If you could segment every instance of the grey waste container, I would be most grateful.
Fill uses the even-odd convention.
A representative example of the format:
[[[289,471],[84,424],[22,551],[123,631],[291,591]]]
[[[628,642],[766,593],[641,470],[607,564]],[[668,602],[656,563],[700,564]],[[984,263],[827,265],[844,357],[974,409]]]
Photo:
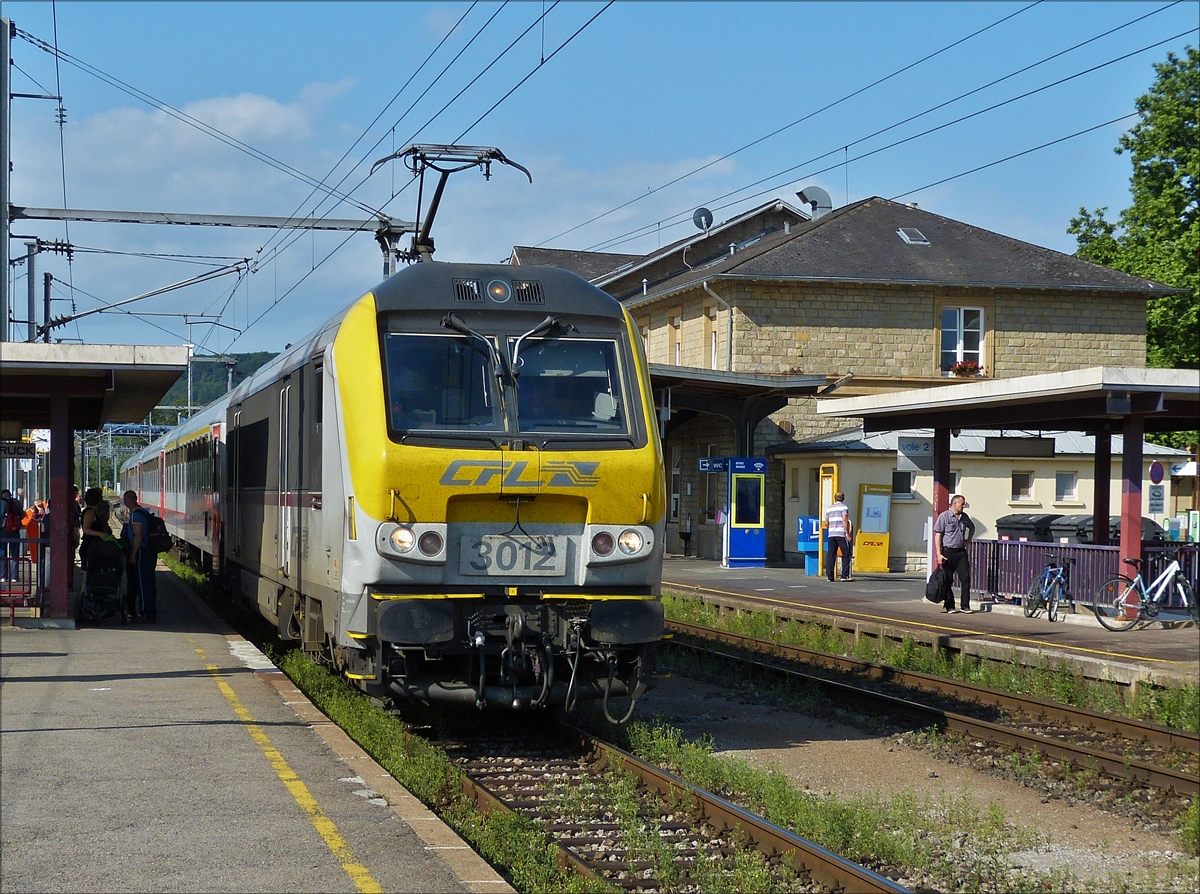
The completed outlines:
[[[1052,542],[1050,525],[1056,519],[1061,517],[1057,514],[1044,514],[1040,515],[1026,514],[1012,514],[996,519],[995,528],[999,539],[1019,540],[1024,539],[1030,542]]]
[[[1166,534],[1163,528],[1152,519],[1143,517],[1141,520],[1142,524],[1142,541],[1156,543],[1166,542]],[[1109,539],[1107,545],[1119,545],[1120,541],[1121,521],[1121,516],[1109,516]],[[1089,516],[1080,528],[1080,542],[1093,543],[1093,519]]]
[[[1060,516],[1050,524],[1051,542],[1071,544],[1090,542],[1090,532],[1093,519],[1091,515],[1079,514]],[[1083,539],[1085,535],[1083,525],[1087,523],[1087,540]]]

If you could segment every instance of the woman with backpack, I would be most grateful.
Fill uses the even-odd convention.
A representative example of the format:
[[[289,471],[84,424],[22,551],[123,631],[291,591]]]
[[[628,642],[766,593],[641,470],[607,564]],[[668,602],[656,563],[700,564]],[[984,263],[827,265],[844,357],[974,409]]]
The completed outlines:
[[[93,544],[113,534],[109,523],[110,506],[103,498],[103,490],[97,486],[84,491],[84,508],[81,521],[81,540],[79,549],[80,567],[86,572],[88,552]]]

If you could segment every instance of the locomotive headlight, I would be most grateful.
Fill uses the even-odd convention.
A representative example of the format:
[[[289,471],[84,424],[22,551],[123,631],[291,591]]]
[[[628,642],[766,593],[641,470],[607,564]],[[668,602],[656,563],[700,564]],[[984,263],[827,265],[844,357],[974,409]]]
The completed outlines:
[[[592,550],[597,556],[606,557],[612,554],[615,544],[613,536],[609,532],[602,531],[595,534],[592,539]]]
[[[511,296],[511,291],[510,287],[506,282],[499,280],[494,280],[488,283],[487,290],[488,296],[493,302],[502,304],[507,302]]]
[[[443,539],[441,535],[434,531],[428,531],[421,535],[418,541],[418,546],[421,552],[427,556],[435,556],[439,554],[443,547]]]
[[[416,538],[413,531],[409,528],[403,527],[398,527],[391,532],[389,539],[392,548],[399,552],[407,552],[411,550],[416,542]]]
[[[626,554],[631,555],[636,553],[641,550],[644,542],[641,533],[631,529],[627,529],[620,534],[617,542],[620,549]]]

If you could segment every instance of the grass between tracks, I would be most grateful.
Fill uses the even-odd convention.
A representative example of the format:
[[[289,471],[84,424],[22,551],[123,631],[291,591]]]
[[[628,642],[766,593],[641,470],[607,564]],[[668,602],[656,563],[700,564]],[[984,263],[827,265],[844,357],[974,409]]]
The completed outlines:
[[[744,612],[720,614],[716,608],[682,596],[663,596],[667,618],[712,627],[781,644],[878,662],[899,668],[981,685],[1016,694],[1041,698],[1084,709],[1149,721],[1171,728],[1193,732],[1200,731],[1200,686],[1169,688],[1142,686],[1133,694],[1129,687],[1085,679],[1068,664],[1043,658],[1037,665],[1023,665],[1014,658],[1006,662],[986,661],[926,645],[907,637],[900,643],[863,637],[857,640],[842,631],[814,623],[779,618],[770,612]]]
[[[714,754],[712,740],[686,741],[678,729],[658,721],[649,723],[634,722],[623,731],[624,745],[643,759],[670,769],[691,783],[736,802],[755,813],[849,859],[882,870],[899,870],[909,885],[959,892],[1195,890],[1196,863],[1164,859],[1143,869],[1137,877],[1110,874],[1102,878],[1084,878],[1068,869],[1042,870],[1023,868],[1013,854],[1034,852],[1046,842],[1041,830],[1021,831],[1007,821],[1002,806],[994,803],[981,811],[968,796],[935,798],[907,791],[886,796],[876,795],[842,800],[800,790],[779,770],[754,768],[744,759]]]
[[[1044,660],[1039,665],[1022,665],[1014,659],[1008,662],[985,662],[928,646],[907,638],[898,643],[861,638],[857,643],[842,631],[820,625],[779,618],[768,612],[744,612],[719,614],[715,608],[689,598],[664,596],[667,618],[713,627],[779,644],[857,658],[994,688],[1016,694],[1033,696],[1099,712],[1148,720],[1177,729],[1195,731],[1200,723],[1200,687],[1193,686],[1174,689],[1145,689],[1131,697],[1124,687],[1090,681],[1073,672],[1069,665]],[[1193,798],[1188,809],[1178,818],[1175,835],[1184,852],[1192,856],[1200,855],[1200,799]]]

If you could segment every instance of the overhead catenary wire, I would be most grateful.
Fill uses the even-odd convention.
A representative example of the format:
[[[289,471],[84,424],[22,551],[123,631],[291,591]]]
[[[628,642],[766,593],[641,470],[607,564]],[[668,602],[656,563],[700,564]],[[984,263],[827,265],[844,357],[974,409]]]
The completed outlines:
[[[862,160],[1027,98],[1164,45],[1187,35],[1197,33],[1200,29],[1192,28],[1095,65],[1006,99],[862,153],[843,161],[838,161],[823,168],[805,171],[801,177],[808,178],[827,172],[848,163]],[[585,249],[595,251],[626,243],[647,234],[660,226],[678,226],[693,212],[689,209],[680,211],[660,220],[610,238]],[[786,175],[793,175],[797,170],[844,151],[840,146],[718,196],[712,201],[715,203]],[[779,184],[723,205],[717,205],[710,210],[719,210],[766,194],[780,188]],[[855,145],[921,116],[916,115],[846,145]],[[945,102],[927,111],[943,107]],[[797,176],[789,176],[789,180],[795,180]]]
[[[311,185],[318,185],[320,181],[274,157],[176,108],[82,60],[76,58],[30,33],[18,28],[16,32],[17,36],[54,57],[57,65],[60,60],[161,111],[173,118],[210,136],[229,146],[253,157],[288,175]],[[348,196],[337,196],[342,200],[357,207],[368,215],[376,215],[378,211]]]
[[[256,317],[247,324],[233,340],[229,347],[231,348],[233,344],[237,342],[239,338],[254,326],[282,301],[295,291],[313,272],[322,265],[338,251],[347,244],[350,238],[354,235],[349,233],[345,238],[326,255],[321,261],[316,263],[312,269],[304,273],[297,282],[285,291],[283,295],[277,295],[270,305],[265,309]],[[547,59],[547,61],[555,55],[568,43],[573,40],[589,25],[597,19],[598,13],[597,16],[593,16],[583,27],[579,29],[553,52]],[[484,72],[498,61],[501,57],[515,46],[518,41],[514,41],[506,50],[485,68]],[[478,119],[470,126],[475,127],[480,123],[486,115],[491,113],[500,103],[496,103],[492,107],[485,115]],[[382,205],[383,210],[400,194],[399,192]],[[532,25],[523,32],[521,36],[528,34],[536,24],[536,20]],[[557,5],[557,1],[549,10],[544,10],[543,15],[548,14]],[[528,75],[519,82],[522,84],[528,80]],[[448,102],[438,114],[448,108],[449,104]],[[456,94],[456,98],[464,93],[465,89]],[[542,64],[540,62],[535,71],[541,68]],[[421,132],[419,129],[413,136],[415,136]],[[603,8],[607,9],[611,2]],[[509,91],[505,98],[513,92]],[[478,80],[478,75],[472,82]],[[406,142],[412,142],[411,138]],[[602,8],[601,12],[605,11]],[[433,120],[431,117],[430,122]]]
[[[491,24],[499,14],[509,3],[505,0],[498,8],[476,32],[434,79],[410,105],[391,127],[395,128],[430,91],[475,41]],[[304,232],[295,232],[281,236],[282,244],[271,249],[262,261],[274,260],[279,254],[291,248]],[[369,149],[354,167],[347,171],[337,185],[339,189],[352,172],[358,168],[388,135],[386,133]],[[383,209],[400,194],[409,188],[411,180],[398,191],[393,193],[388,202],[384,204]],[[353,193],[360,189],[370,178],[370,173],[347,192]],[[339,249],[355,234],[351,233],[335,250]],[[281,234],[277,233],[267,243],[264,248],[270,245],[273,240]]]
[[[399,98],[478,4],[479,0],[474,0],[455,24],[444,36],[371,122],[347,149],[321,181],[323,184],[332,176],[354,149],[368,134],[388,110]],[[413,107],[436,84],[449,68],[487,27],[499,12],[497,10],[433,81],[401,117],[401,121]],[[356,164],[347,171],[333,188],[338,190],[352,172],[358,168],[382,141],[386,137],[381,137],[364,155]],[[315,187],[296,207],[289,217],[295,217],[318,191]],[[282,231],[277,231],[262,248],[269,248]]]
[[[913,194],[1003,163],[1028,154],[1050,147],[1086,134],[1138,116],[1139,112],[1134,111],[1076,132],[1041,144],[938,180],[893,196],[891,200],[894,201]]]
[[[819,108],[748,143],[644,193],[541,242],[537,243],[537,247],[541,247],[583,227],[593,223],[686,179],[790,129],[910,70],[982,34],[1039,5],[1043,0],[1034,0],[1034,2],[936,50]]]

